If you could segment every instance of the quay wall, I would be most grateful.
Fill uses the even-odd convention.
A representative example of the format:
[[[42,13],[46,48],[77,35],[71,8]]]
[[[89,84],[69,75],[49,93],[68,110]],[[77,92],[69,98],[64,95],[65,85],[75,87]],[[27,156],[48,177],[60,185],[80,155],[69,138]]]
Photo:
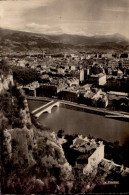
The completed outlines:
[[[105,111],[95,110],[96,109],[92,110],[91,108],[81,107],[76,106],[78,105],[70,105],[66,103],[67,104],[63,103],[60,103],[60,106],[64,108],[71,109],[73,110],[86,112],[94,114],[106,116],[104,115],[106,114]]]
[[[114,115],[116,115],[116,112],[114,113],[106,110],[102,111],[104,110],[99,110],[96,108],[93,109],[89,107],[79,107],[76,105],[70,105],[66,103],[67,104],[63,103],[60,103],[60,106],[64,108],[70,109],[78,111],[82,111],[85,112],[99,115],[104,116],[108,114],[111,114],[112,116],[112,117],[109,118],[111,118],[116,120],[120,120],[124,121],[129,122],[129,118],[123,117],[122,116],[118,118],[113,118],[113,116]]]
[[[69,105],[68,103],[64,103],[59,100],[60,102],[60,107],[61,107],[74,110],[78,111],[82,111],[91,113],[95,114],[104,115],[106,114],[105,111],[99,110],[96,109],[98,108],[85,107],[85,104],[84,107],[80,107],[76,104],[77,105],[72,104],[74,105]],[[27,97],[28,100],[40,101],[44,101],[48,102],[52,100],[51,98],[49,99],[50,98],[40,97],[35,97],[37,98],[33,97]],[[70,103],[72,103],[71,101]]]
[[[59,99],[60,103],[60,107],[74,110],[78,111],[82,111],[85,112],[99,115],[103,116],[108,115],[108,114],[113,116],[114,115],[119,115],[117,116],[121,115],[121,117],[117,118],[114,118],[112,119],[125,121],[129,122],[129,118],[123,117],[122,116],[122,114],[117,112],[111,111],[109,111],[105,109],[103,110],[102,108],[92,107],[94,108],[85,105],[81,105],[75,104],[72,102],[63,102],[60,100]],[[48,102],[53,100],[55,100],[51,98],[39,97],[27,97],[28,100],[40,101],[44,101]]]

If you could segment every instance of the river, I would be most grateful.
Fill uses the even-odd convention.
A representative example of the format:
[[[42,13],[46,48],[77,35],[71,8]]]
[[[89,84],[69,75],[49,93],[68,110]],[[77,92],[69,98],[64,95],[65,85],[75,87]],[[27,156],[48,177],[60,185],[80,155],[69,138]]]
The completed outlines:
[[[80,111],[72,110],[60,107],[59,108],[55,107],[54,107],[51,114],[45,113],[40,116],[39,121],[43,124],[51,128],[51,130],[57,132],[61,129],[65,130],[65,133],[71,134],[75,134],[90,135],[95,137],[95,138],[99,137],[104,139],[107,141],[113,142],[117,140],[122,144],[126,142],[125,141],[129,140],[129,123],[124,121],[117,120],[108,118],[106,118],[103,116]],[[29,105],[30,111],[31,111],[43,104],[43,101],[42,103],[37,101],[29,101]]]

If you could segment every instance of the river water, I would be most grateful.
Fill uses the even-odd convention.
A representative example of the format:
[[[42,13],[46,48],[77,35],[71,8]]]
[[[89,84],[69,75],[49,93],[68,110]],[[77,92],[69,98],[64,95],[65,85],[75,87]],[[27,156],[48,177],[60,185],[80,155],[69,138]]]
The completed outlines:
[[[129,122],[106,118],[103,116],[98,115],[79,111],[73,110],[68,109],[60,107],[59,108],[55,107],[54,107],[51,114],[45,113],[40,116],[39,121],[43,124],[51,128],[51,130],[57,132],[61,129],[65,130],[65,133],[72,134],[77,134],[88,135],[90,134],[92,136],[105,139],[107,141],[113,142],[117,140],[122,144],[126,142],[125,141],[129,140]],[[44,103],[33,101],[29,101],[29,105],[30,111],[31,111],[36,108],[43,104]]]

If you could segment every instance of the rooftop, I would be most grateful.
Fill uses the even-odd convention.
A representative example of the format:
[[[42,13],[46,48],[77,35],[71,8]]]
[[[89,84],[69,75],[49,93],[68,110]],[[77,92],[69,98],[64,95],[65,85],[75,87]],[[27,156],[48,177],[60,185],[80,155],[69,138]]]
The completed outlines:
[[[92,155],[96,149],[98,147],[102,144],[104,143],[102,142],[96,142],[95,139],[88,139],[87,137],[83,138],[78,137],[74,139],[73,142],[73,143],[70,147],[70,148],[74,148],[73,149],[78,151],[82,153],[86,153],[84,154],[88,157]]]

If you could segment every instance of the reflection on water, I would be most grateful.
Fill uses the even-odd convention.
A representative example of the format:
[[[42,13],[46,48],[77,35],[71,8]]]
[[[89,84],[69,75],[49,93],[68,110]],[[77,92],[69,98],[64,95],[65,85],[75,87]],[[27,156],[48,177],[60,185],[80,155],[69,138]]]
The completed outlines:
[[[118,140],[121,144],[125,142],[125,140],[129,139],[129,123],[127,122],[112,119],[106,118],[102,116],[79,111],[71,110],[64,108],[59,108],[53,108],[51,114],[43,113],[45,114],[41,115],[39,119],[41,123],[42,123],[48,126],[53,130],[57,132],[58,132],[59,129],[63,129],[66,133],[73,134],[77,133],[78,134],[89,135],[89,134],[97,138],[97,137],[102,138],[108,141],[114,141]]]

